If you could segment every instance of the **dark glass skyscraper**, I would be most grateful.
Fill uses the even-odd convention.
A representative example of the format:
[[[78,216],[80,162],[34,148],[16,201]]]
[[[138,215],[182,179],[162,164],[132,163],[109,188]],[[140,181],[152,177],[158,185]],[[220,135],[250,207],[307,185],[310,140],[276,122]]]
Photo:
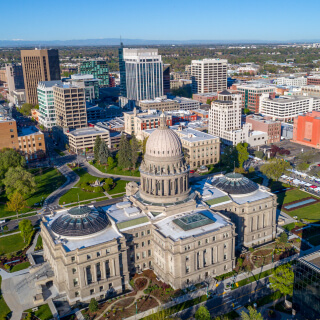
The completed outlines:
[[[297,314],[301,315],[306,319],[313,320],[320,319],[320,250],[314,253],[299,259],[294,271],[295,275],[294,283],[293,298],[293,308]]]
[[[118,53],[119,55],[119,62],[120,80],[120,95],[124,97],[128,96],[127,95],[126,88],[126,74],[125,63],[123,55],[123,49],[124,51],[123,43],[121,43]]]

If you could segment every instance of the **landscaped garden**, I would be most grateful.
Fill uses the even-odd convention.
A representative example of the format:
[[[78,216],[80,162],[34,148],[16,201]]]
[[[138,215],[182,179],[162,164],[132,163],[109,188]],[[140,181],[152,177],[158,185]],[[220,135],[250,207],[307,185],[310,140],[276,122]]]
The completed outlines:
[[[53,317],[52,313],[48,304],[44,304],[44,305],[39,306],[37,311],[32,311],[32,309],[25,310],[24,312],[27,313],[31,313],[31,315],[35,317],[35,319],[45,320],[49,320],[54,318]]]
[[[40,203],[45,199],[55,190],[65,183],[66,179],[57,169],[51,168],[44,168],[40,169],[34,169],[28,170],[35,176],[36,190],[31,195],[26,198],[27,207],[18,213],[23,213],[35,210],[40,208]],[[0,198],[0,219],[10,216],[13,216],[17,213],[10,211],[6,211],[6,203],[8,202],[8,198],[3,194]]]
[[[133,176],[140,177],[140,172],[138,168],[134,170],[127,170],[117,167],[115,167],[111,168],[105,165],[99,164],[98,162],[94,161],[90,161],[89,163],[91,164],[100,171],[104,173],[106,173],[116,175]]]
[[[115,194],[125,192],[125,186],[128,181],[118,180],[114,181],[110,178],[98,178],[91,175],[86,171],[82,168],[77,167],[72,169],[80,178],[79,182],[59,199],[59,203],[60,205],[78,202],[78,198],[80,201],[93,199],[101,197],[105,197],[105,191],[111,194]],[[97,181],[97,186],[94,185]]]

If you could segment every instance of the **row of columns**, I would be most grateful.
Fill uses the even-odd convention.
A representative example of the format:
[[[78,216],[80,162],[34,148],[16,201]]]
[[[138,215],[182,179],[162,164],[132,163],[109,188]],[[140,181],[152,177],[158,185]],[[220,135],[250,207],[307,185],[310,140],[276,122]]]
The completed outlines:
[[[269,219],[269,213],[264,213],[255,216],[251,218],[251,231],[256,231],[264,228],[268,226],[270,226],[270,221],[268,221]]]
[[[84,283],[86,285],[88,285],[97,281],[98,281],[98,274],[100,274],[100,280],[105,279],[107,279],[119,275],[119,273],[118,264],[116,263],[118,259],[113,258],[105,261],[100,261],[94,264],[88,265],[85,267],[83,267]]]
[[[186,192],[188,188],[189,183],[187,174],[186,175],[171,179],[161,179],[157,178],[143,177],[141,181],[141,188],[145,193],[160,196],[168,196],[177,195]]]

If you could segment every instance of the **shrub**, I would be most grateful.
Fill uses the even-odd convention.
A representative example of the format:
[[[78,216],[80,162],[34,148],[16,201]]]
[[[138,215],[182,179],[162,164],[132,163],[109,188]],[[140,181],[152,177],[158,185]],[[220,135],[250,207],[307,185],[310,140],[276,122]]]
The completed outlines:
[[[284,229],[288,231],[290,231],[294,229],[295,225],[295,223],[291,223],[282,227],[284,228]]]
[[[249,250],[251,253],[255,250],[254,249],[253,247],[250,247]]]
[[[11,269],[10,265],[6,264],[4,265],[6,266],[4,266],[6,270],[10,270]]]
[[[249,168],[248,172],[251,173],[255,172],[255,171],[254,167],[249,167]]]

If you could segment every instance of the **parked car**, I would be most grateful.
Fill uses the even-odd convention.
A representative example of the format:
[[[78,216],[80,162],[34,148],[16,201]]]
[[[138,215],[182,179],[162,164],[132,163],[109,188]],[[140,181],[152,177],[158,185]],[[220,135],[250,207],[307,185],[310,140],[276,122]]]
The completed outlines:
[[[190,173],[194,174],[195,172],[195,170],[190,170]]]

